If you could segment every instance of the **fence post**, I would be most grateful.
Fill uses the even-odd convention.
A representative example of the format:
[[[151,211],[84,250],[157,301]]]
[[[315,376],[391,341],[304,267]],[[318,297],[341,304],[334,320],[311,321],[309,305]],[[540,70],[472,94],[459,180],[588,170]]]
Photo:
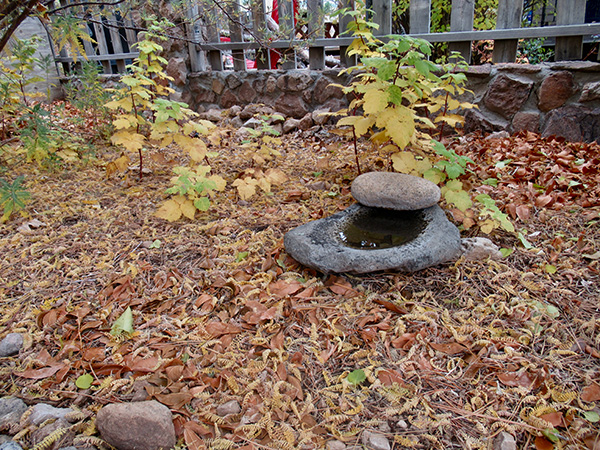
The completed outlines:
[[[374,13],[374,22],[379,25],[379,29],[374,32],[374,35],[383,36],[391,34],[391,26],[392,22],[391,18],[392,14],[392,4],[391,0],[373,0],[372,8]]]
[[[217,20],[217,13],[216,8],[212,8],[206,12],[208,12],[209,20],[214,21],[207,26],[207,38],[209,43],[220,43],[220,36],[216,26]],[[217,71],[223,71],[223,64],[222,55],[220,50],[208,50],[208,60],[212,70]]]
[[[238,0],[232,0],[227,4],[227,9],[230,15],[234,19],[229,21],[230,36],[231,42],[243,42],[243,33],[241,24],[240,7]],[[232,54],[234,70],[239,71],[245,71],[246,69],[244,50],[232,50]]]
[[[409,34],[424,34],[430,32],[431,10],[431,0],[410,0],[410,17]]]
[[[323,0],[308,0],[308,33],[309,39],[318,38],[322,38],[324,35],[323,28],[324,24],[323,9]],[[311,70],[322,70],[325,66],[325,51],[324,47],[317,47],[309,46],[309,66]]]
[[[523,9],[523,0],[498,0],[498,5],[496,25],[496,29],[520,28]],[[516,60],[516,56],[518,44],[518,39],[507,39],[503,40],[495,40],[494,45],[492,58],[494,63],[513,62]]]
[[[356,65],[356,55],[350,56],[347,55],[348,46],[340,46],[340,63],[342,67],[350,67]],[[344,14],[339,16],[339,35],[344,37],[349,36],[346,32],[348,28],[349,23],[354,19],[348,15]],[[354,10],[355,4],[354,0],[340,0],[340,8]]]
[[[289,37],[290,41],[294,39],[295,35],[295,22],[293,4],[293,0],[279,0],[278,4],[279,10],[279,22],[281,27],[285,30],[289,30]],[[285,70],[296,69],[296,52],[292,47],[287,49],[281,49],[282,57],[282,63],[281,68]]]
[[[263,41],[265,35],[264,31],[266,27],[265,14],[265,4],[264,0],[254,0],[252,3],[252,13],[254,26],[253,27],[253,32],[256,38]],[[256,68],[260,70],[270,69],[270,58],[268,49],[264,48],[260,48],[256,50]]]
[[[452,0],[451,21],[451,26],[450,31],[473,31],[474,13],[474,0]],[[471,41],[466,41],[464,42],[453,42],[449,43],[449,50],[459,52],[468,64],[471,60]]]
[[[558,0],[557,5],[557,16],[556,20],[558,25],[584,24],[585,18],[586,0]],[[583,45],[583,36],[572,36],[568,37],[556,37],[555,58],[556,61],[574,60],[582,59]]]

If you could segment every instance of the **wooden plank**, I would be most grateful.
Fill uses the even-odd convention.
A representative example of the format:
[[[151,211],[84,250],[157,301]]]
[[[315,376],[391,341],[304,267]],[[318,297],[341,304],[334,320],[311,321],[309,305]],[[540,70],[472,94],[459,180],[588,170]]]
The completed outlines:
[[[279,21],[280,29],[286,32],[289,38],[287,49],[282,52],[281,60],[282,62],[281,68],[285,70],[296,69],[296,53],[292,48],[291,41],[295,41],[295,26],[293,8],[293,0],[278,0],[279,14]]]
[[[417,33],[430,33],[431,11],[431,0],[410,0],[410,28],[409,32],[412,34]]]
[[[348,26],[352,21],[352,17],[346,14],[341,14],[339,18],[339,34],[343,40],[348,43],[340,44],[340,63],[342,67],[350,67],[356,65],[356,56],[348,56],[347,51],[349,46],[353,40],[348,31]],[[339,4],[341,9],[355,10],[355,0],[340,0]],[[330,45],[335,45],[337,44],[331,43]]]
[[[96,35],[96,40],[98,45],[98,49],[99,55],[109,55],[108,51],[103,27],[102,25],[97,23],[93,23],[94,30]],[[109,59],[104,59],[100,61],[102,61],[103,69],[105,74],[112,74],[112,71]]]
[[[257,39],[263,40],[265,35],[266,25],[265,17],[266,11],[266,6],[264,0],[256,0],[252,2],[253,32]],[[256,59],[256,65],[257,69],[262,70],[270,69],[270,56],[267,48],[258,48],[255,55]]]
[[[473,30],[474,12],[474,0],[452,0],[451,21],[451,31],[469,31]],[[449,44],[449,50],[459,52],[468,64],[471,60],[471,41],[465,41],[463,42],[457,42]]]
[[[307,26],[308,30],[308,39],[324,38],[323,0],[308,0],[308,22]],[[309,48],[309,68],[312,70],[322,70],[325,66],[325,48],[322,46],[314,46],[312,44]]]
[[[110,39],[113,47],[113,54],[123,53],[123,48],[117,26],[118,25],[116,17],[113,13],[108,13],[105,18],[109,25],[115,25],[108,27]],[[120,59],[116,59],[117,69],[118,73],[124,73],[126,69],[125,68],[125,61]]]
[[[216,7],[207,10],[207,17],[212,18],[212,22],[207,26],[207,39],[209,44],[207,55],[207,59],[213,71],[223,71],[223,59],[221,50],[218,46],[220,43],[220,34],[216,25],[218,18]],[[217,45],[210,45],[215,44]]]
[[[498,5],[496,25],[497,29],[517,28],[520,26],[523,9],[523,0],[498,0]],[[494,63],[514,62],[516,58],[518,43],[518,39],[511,39],[507,40],[495,40],[492,58]]]
[[[243,33],[241,24],[240,7],[238,0],[230,0],[227,4],[227,9],[229,14],[234,20],[229,22],[229,27],[231,42],[236,42],[240,43],[243,42]],[[232,50],[234,70],[239,71],[245,71],[246,69],[245,55],[243,50]]]
[[[558,0],[557,5],[557,25],[583,24],[585,20],[585,14],[586,0]],[[555,61],[576,60],[582,59],[583,45],[583,36],[573,36],[571,37],[557,37],[555,49]]]
[[[374,35],[379,36],[383,36],[391,34],[392,26],[391,28],[392,22],[391,20],[392,16],[392,4],[391,0],[373,0],[372,8],[374,13],[373,21],[379,25],[378,29],[374,31]]]

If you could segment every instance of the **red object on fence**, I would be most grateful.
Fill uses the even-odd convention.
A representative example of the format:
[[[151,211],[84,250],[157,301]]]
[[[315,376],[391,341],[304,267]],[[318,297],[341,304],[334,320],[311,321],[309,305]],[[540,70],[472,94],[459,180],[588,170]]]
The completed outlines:
[[[269,51],[270,55],[271,69],[277,69],[277,64],[281,56],[281,52],[276,50],[272,49]],[[273,0],[273,9],[271,15],[272,19],[279,25],[279,15],[278,0]],[[294,28],[297,22],[296,16],[298,9],[298,0],[293,0],[293,16]]]

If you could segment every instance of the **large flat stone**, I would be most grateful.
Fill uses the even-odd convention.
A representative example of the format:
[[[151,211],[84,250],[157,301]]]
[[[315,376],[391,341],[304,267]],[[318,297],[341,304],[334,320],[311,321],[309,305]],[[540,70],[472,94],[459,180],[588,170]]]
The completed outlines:
[[[422,210],[426,225],[423,231],[414,239],[400,246],[381,249],[361,249],[349,247],[344,243],[340,234],[349,220],[370,208],[356,204],[337,214],[299,226],[286,234],[284,238],[285,250],[297,261],[322,273],[365,273],[388,270],[412,272],[460,258],[461,252],[461,241],[459,231],[447,218],[443,210],[437,205]]]

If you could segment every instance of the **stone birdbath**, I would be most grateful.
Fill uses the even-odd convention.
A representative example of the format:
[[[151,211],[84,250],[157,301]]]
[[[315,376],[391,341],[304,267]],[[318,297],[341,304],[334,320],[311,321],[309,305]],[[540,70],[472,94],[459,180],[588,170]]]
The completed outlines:
[[[358,203],[332,216],[304,224],[288,232],[284,238],[285,250],[297,261],[322,273],[365,273],[390,270],[412,272],[457,259],[463,254],[459,230],[447,218],[445,213],[437,204],[441,196],[440,187],[425,179],[411,175],[389,172],[370,172],[357,177],[352,184],[351,191]]]

